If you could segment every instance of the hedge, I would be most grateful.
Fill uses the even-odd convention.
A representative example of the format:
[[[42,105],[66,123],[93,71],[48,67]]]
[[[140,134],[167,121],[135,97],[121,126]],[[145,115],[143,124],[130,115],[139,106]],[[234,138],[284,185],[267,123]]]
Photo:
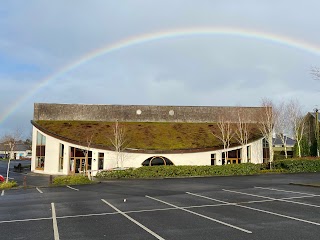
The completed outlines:
[[[108,171],[104,171],[97,174],[97,178],[117,179],[122,178],[154,178],[177,177],[200,176],[217,176],[240,175],[250,175],[259,173],[260,169],[260,166],[255,164],[249,163],[245,163],[243,164],[234,164],[219,166],[162,166],[142,167],[134,169],[120,170]]]
[[[306,158],[299,158],[274,161],[272,169],[268,169],[268,164],[255,164],[251,163],[233,164],[218,166],[162,166],[142,167],[134,169],[132,168],[125,170],[121,170],[105,171],[98,173],[96,177],[108,179],[119,179],[142,178],[156,178],[179,177],[204,176],[219,176],[242,175],[250,175],[262,173],[288,173],[311,172],[320,172],[320,158],[315,158],[310,157]]]
[[[283,169],[290,173],[309,172],[320,172],[320,159],[318,158],[304,158],[300,159],[295,159],[275,161],[274,164],[274,168],[277,169]]]

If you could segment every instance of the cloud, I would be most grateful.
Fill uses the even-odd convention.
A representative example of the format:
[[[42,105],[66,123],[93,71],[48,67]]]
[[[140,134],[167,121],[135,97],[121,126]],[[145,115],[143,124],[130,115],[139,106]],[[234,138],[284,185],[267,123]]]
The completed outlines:
[[[199,105],[243,105],[256,106],[260,104],[260,98],[269,96],[278,101],[296,96],[307,109],[312,109],[315,102],[319,101],[319,82],[313,81],[309,74],[309,66],[319,64],[319,55],[290,47],[262,40],[221,35],[192,36],[159,40],[124,48],[84,63],[54,79],[50,80],[48,86],[35,91],[42,82],[68,64],[97,49],[127,38],[147,33],[179,28],[193,28],[199,26],[253,29],[303,40],[316,45],[320,35],[318,28],[320,2],[313,0],[303,3],[288,1],[210,1],[204,0],[195,2],[191,0],[171,1],[146,1],[142,0],[106,1],[99,0],[95,1],[46,1],[30,0],[19,4],[14,1],[5,1],[0,7],[0,79],[2,91],[2,99],[8,99],[0,102],[1,112],[5,111],[24,94],[33,93],[30,98],[21,103],[8,120],[0,124],[0,132],[17,124],[28,126],[33,110],[33,102],[48,102],[118,104]]]

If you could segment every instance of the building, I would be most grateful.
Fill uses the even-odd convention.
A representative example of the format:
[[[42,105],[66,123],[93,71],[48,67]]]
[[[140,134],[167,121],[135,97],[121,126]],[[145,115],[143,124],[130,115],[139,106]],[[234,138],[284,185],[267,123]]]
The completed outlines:
[[[12,152],[10,150],[9,144],[5,142],[1,143],[0,144],[0,158],[9,158],[10,156],[10,159],[18,160],[31,159],[31,146],[28,144],[26,144],[22,141],[17,141],[15,144],[15,146]]]
[[[280,137],[278,136],[275,138],[273,138],[273,148],[275,159],[284,159],[285,157],[285,147]],[[296,141],[290,137],[284,136],[285,141],[286,145],[286,149],[288,158],[292,158],[294,154],[293,155],[294,148]]]
[[[89,171],[94,175],[99,171],[116,168],[139,167],[143,165],[215,165],[243,163],[248,162],[263,163],[263,138],[257,128],[257,116],[261,115],[262,108],[256,107],[207,107],[126,105],[94,105],[34,103],[34,117],[32,121],[33,129],[32,163],[31,170],[38,173],[67,175]],[[241,120],[250,126],[250,136],[245,143],[240,144],[235,138],[231,140],[229,148],[225,150],[222,143],[217,136],[219,132],[218,122],[222,122],[220,116],[227,116],[228,121],[234,128],[239,121],[239,112],[244,116]],[[116,137],[125,137],[123,143],[127,147],[122,151],[116,151],[114,142]],[[125,128],[126,136],[121,134]]]

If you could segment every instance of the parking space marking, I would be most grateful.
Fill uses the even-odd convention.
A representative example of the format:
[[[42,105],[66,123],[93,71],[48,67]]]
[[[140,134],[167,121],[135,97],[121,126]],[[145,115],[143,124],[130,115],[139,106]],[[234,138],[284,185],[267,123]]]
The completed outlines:
[[[276,201],[286,202],[296,204],[308,206],[313,207],[319,208],[320,206],[318,205],[310,204],[301,202],[297,202],[285,199],[277,198],[268,197],[260,195],[246,193],[237,191],[223,189],[221,190],[226,191],[228,192],[240,194],[244,195],[257,197],[261,198],[268,199]]]
[[[59,233],[57,223],[56,214],[55,207],[54,203],[51,203],[52,212],[53,228],[54,234],[54,238],[55,240],[59,240]]]
[[[57,217],[57,219],[61,219],[74,218],[86,217],[97,216],[114,215],[119,214],[118,212],[105,213],[105,212],[103,213],[98,213],[88,214],[72,215],[61,216]]]
[[[4,196],[4,190],[2,190],[1,195],[2,196]]]
[[[79,189],[71,187],[72,186],[67,185],[65,186],[73,190],[78,191],[79,191]]]
[[[199,205],[180,207],[178,208],[185,209],[201,208],[210,207],[215,207],[232,205],[233,206],[238,204],[242,204],[259,203],[277,201],[278,199],[273,200],[273,199],[256,200],[252,201],[247,201],[234,203],[230,202],[226,202],[208,197],[192,193],[187,192],[187,194],[209,199],[210,200],[214,200],[221,203],[213,204]],[[118,212],[112,212],[108,213],[105,212],[101,213],[84,214],[76,215],[56,216],[56,219],[78,218],[83,217],[100,216],[111,215],[115,215],[120,213]],[[176,210],[177,206],[165,208],[146,209],[138,210],[124,211],[123,213],[127,214],[132,213],[137,213],[150,212],[163,211]],[[30,221],[51,220],[52,218],[53,217],[49,217],[45,218],[23,219],[10,220],[6,220],[0,221],[0,224],[5,223],[26,222]],[[314,197],[312,196],[300,196],[296,197],[283,198],[281,199],[286,199],[303,198]]]
[[[298,221],[307,223],[320,226],[320,223],[310,221],[298,218],[293,217],[286,215],[276,213],[260,209],[246,206],[242,205],[237,204],[239,203],[235,203],[233,204],[229,204],[238,207],[249,209],[255,211],[261,212],[273,215],[285,218]],[[203,198],[219,202],[224,203],[230,203],[216,199],[201,195],[193,193],[187,192],[186,193],[188,194]]]
[[[155,237],[160,240],[166,240],[148,228],[132,218],[114,206],[107,201],[103,199],[101,199],[102,201],[119,213],[137,225]]]
[[[312,196],[320,196],[320,195],[305,193],[293,191],[284,190],[272,188],[260,187],[255,187],[253,188],[264,189],[269,190],[282,192],[293,193],[305,195]]]
[[[42,218],[26,219],[10,220],[8,220],[0,221],[0,224],[7,223],[23,222],[34,221],[47,220],[51,220],[52,218],[53,217],[50,217],[46,218]]]
[[[37,191],[42,194],[43,192],[37,187],[36,186]]]
[[[221,224],[238,230],[248,233],[252,233],[251,231],[235,226],[219,220],[203,215],[192,211],[175,205],[164,201],[150,196],[146,195],[147,198],[152,199],[156,201],[160,202],[173,207],[177,209],[182,210],[187,212],[204,218]]]

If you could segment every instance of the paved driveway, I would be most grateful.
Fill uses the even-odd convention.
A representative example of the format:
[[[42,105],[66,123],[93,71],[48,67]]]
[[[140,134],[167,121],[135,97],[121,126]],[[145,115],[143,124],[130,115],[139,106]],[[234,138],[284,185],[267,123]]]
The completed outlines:
[[[26,189],[4,191],[0,198],[0,232],[5,235],[7,239],[159,239],[319,239],[320,229],[320,192],[318,188],[289,185],[290,182],[303,182],[307,183],[319,181],[320,174],[288,174],[284,175],[272,175],[176,179],[111,181],[92,185],[49,188],[37,187]]]

